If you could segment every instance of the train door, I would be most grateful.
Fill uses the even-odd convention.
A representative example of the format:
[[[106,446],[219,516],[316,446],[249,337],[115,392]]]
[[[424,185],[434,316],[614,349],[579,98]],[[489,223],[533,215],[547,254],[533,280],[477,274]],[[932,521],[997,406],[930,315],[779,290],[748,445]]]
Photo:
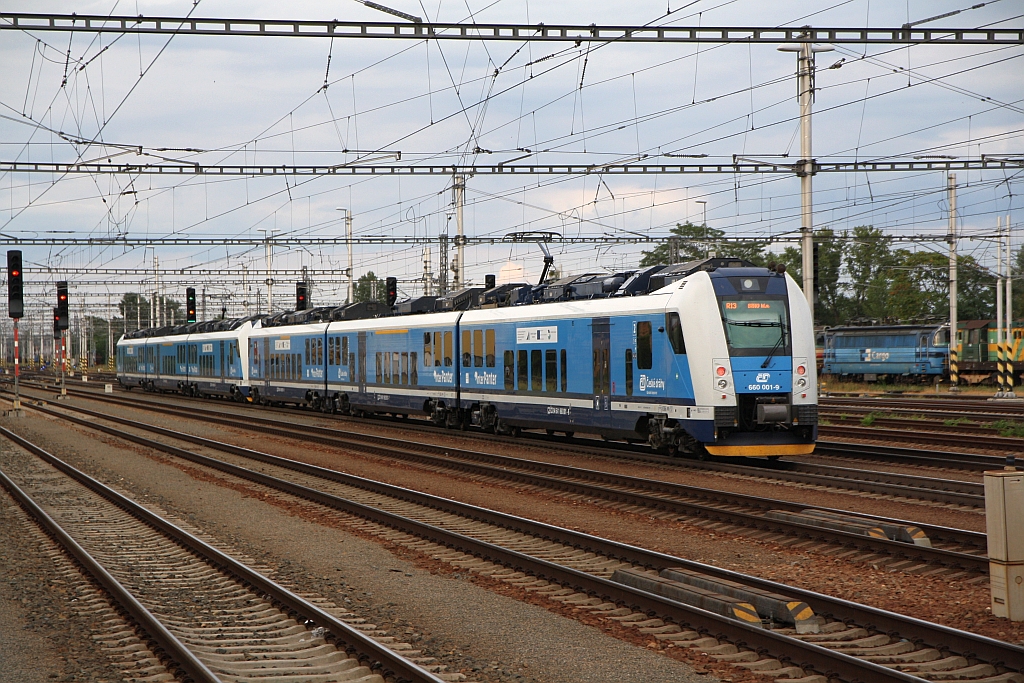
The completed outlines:
[[[225,341],[221,340],[219,343],[219,377],[222,383],[226,376],[225,361]]]
[[[928,334],[922,333],[918,335],[915,353],[915,363],[922,363],[927,362],[928,354]]]
[[[611,379],[610,352],[610,318],[593,318],[592,323],[592,349],[594,408],[598,410],[610,410]]]
[[[366,331],[359,331],[357,337],[358,373],[356,380],[359,385],[359,392],[364,394],[366,381]]]

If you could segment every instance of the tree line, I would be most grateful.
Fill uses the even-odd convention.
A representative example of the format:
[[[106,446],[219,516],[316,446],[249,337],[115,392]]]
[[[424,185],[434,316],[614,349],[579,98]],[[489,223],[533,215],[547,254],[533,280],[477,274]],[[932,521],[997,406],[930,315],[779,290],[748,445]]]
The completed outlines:
[[[872,320],[880,322],[905,322],[949,318],[949,260],[943,243],[943,253],[902,248],[891,236],[872,226],[858,226],[849,231],[837,232],[829,228],[816,229],[814,234],[818,249],[818,295],[814,317],[819,324],[834,325]],[[758,265],[783,264],[798,284],[802,284],[802,254],[800,246],[787,246],[777,252],[771,252],[769,242],[755,240],[714,243],[725,235],[724,231],[687,222],[671,229],[672,238],[649,251],[644,251],[641,267],[703,259],[709,251],[722,256],[742,258]],[[958,318],[962,320],[995,318],[995,276],[968,254],[957,258]],[[1017,252],[1013,265],[1013,309],[1024,312],[1024,251],[1023,247]]]

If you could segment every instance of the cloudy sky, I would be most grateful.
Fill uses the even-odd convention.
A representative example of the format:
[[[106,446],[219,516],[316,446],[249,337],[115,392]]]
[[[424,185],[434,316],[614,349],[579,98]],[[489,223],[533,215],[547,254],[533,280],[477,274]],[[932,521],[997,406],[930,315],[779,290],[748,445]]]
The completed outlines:
[[[157,164],[161,157],[203,163],[335,164],[401,158],[400,163],[495,164],[511,160],[586,164],[635,161],[639,156],[665,163],[691,163],[693,154],[730,162],[733,155],[767,159],[799,156],[795,56],[771,45],[609,44],[436,41],[125,35],[3,30],[0,38],[0,159],[7,161],[131,160]],[[0,174],[0,232],[9,237],[222,236],[336,237],[344,234],[342,207],[351,208],[357,235],[435,237],[446,229],[454,236],[451,178],[157,178],[149,176],[32,175]],[[1021,155],[1024,112],[1020,46],[845,46],[819,55],[813,153],[822,161]],[[467,182],[466,235],[499,237],[518,230],[551,231],[567,236],[664,235],[677,222],[702,220],[734,237],[789,234],[799,228],[799,180],[792,176],[588,176],[473,177]],[[775,2],[744,0],[531,3],[526,0],[387,0],[384,4],[431,21],[716,26],[893,27],[971,6],[962,0]],[[903,235],[946,233],[945,174],[819,174],[815,179],[815,226],[841,230],[868,224]],[[154,252],[163,268],[264,269],[264,247],[120,249],[26,246],[26,266],[50,266],[55,273],[32,275],[32,306],[48,311],[52,280],[65,279],[60,268],[152,268]],[[65,2],[8,0],[1,11],[197,17],[386,20],[391,18],[351,0],[324,2],[141,1]],[[1020,176],[993,171],[958,174],[961,249],[991,263],[992,243],[969,237],[993,232],[998,215],[1020,220]],[[358,247],[354,272],[398,276],[406,293],[422,291],[423,245]],[[345,248],[280,247],[273,266],[336,271],[316,282],[315,304],[344,299]],[[603,272],[629,268],[639,259],[639,248],[608,244],[555,247],[556,265],[564,272]],[[542,257],[536,245],[503,245],[467,249],[467,278],[474,282],[512,262],[536,278]],[[999,0],[922,27],[1020,27],[1024,21],[1019,1]],[[127,291],[153,288],[143,277],[72,275],[74,300],[99,306]],[[236,275],[196,283],[238,315],[255,290],[245,295]],[[169,294],[182,296],[188,275],[166,279]],[[293,287],[276,286],[280,309],[292,300]],[[124,154],[124,146],[141,147],[146,155]],[[437,270],[438,248],[431,246],[432,269]]]

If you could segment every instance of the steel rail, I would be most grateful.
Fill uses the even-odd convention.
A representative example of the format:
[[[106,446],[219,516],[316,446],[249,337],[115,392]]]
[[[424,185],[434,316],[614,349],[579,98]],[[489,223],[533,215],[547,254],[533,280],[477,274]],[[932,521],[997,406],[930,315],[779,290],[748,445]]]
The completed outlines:
[[[188,675],[196,683],[221,683],[221,679],[212,672],[114,577],[13,481],[4,472],[0,470],[0,483],[32,518],[72,557],[80,564],[83,568],[144,631],[155,641],[177,668],[176,675]],[[22,446],[22,440],[7,429],[0,427],[0,434]]]
[[[850,490],[894,495],[970,507],[984,506],[983,488],[980,484],[944,479],[810,464],[792,461],[751,465],[709,461],[696,462],[636,451],[604,449],[603,442],[594,443],[592,451],[583,445],[572,445],[541,438],[546,445],[570,452],[613,457],[703,471],[717,471],[771,480],[824,485]],[[117,397],[82,389],[69,388],[68,391],[87,396],[92,400],[171,414],[205,414],[216,420],[228,420],[240,416],[222,411],[189,407],[177,407],[167,403]],[[293,423],[262,418],[263,423],[297,431],[295,438],[304,438],[304,432],[313,432],[345,438],[363,439],[388,438],[306,424],[296,428]],[[422,425],[411,425],[405,422],[397,422],[396,427],[434,433],[436,429]],[[232,425],[244,429],[255,429],[251,422],[239,422]],[[490,458],[491,454],[473,452],[472,458]],[[486,436],[487,440],[500,439],[502,443],[516,443],[500,437]],[[484,435],[469,433],[461,437],[480,438]],[[436,449],[441,447],[420,443],[416,446]],[[410,442],[402,441],[402,447]]]
[[[584,164],[558,163],[467,165],[419,164],[385,165],[341,164],[307,165],[272,164],[250,165],[226,165],[191,163],[155,163],[41,162],[0,161],[0,173],[86,174],[113,174],[175,176],[233,176],[256,177],[279,176],[450,176],[460,174],[482,176],[545,175],[640,175],[658,174],[675,175],[726,174],[791,174],[796,172],[793,163],[732,163],[664,164],[645,162],[622,164]],[[814,162],[813,173],[963,171],[976,170],[1011,170],[1024,168],[1024,159],[995,159],[928,161]]]
[[[756,465],[714,461],[695,461],[658,455],[648,450],[626,450],[597,441],[591,444],[566,442],[524,432],[520,438],[534,437],[544,442],[547,447],[591,456],[597,455],[703,471],[718,471],[773,480],[820,484],[851,490],[897,495],[931,501],[975,507],[983,504],[983,490],[979,484],[961,481],[813,464],[789,460],[775,463],[765,462]],[[223,411],[189,407],[179,407],[163,402],[113,396],[79,388],[69,388],[68,392],[76,392],[93,400],[161,411],[186,410],[190,413],[198,412],[217,418],[230,418],[238,415]],[[388,423],[399,429],[437,433],[435,426],[402,421]],[[469,432],[459,435],[464,438],[482,439],[490,442],[515,443],[519,440]],[[303,425],[302,429],[361,438],[367,435],[356,432],[343,432],[313,425]],[[293,423],[263,419],[284,427],[290,427]],[[288,410],[287,414],[294,415],[296,411]],[[344,416],[334,418],[348,421]]]
[[[490,467],[463,462],[449,466],[504,478],[515,478],[544,487],[572,491],[604,499],[637,505],[754,529],[843,545],[875,553],[884,553],[893,557],[929,563],[976,572],[988,572],[988,558],[983,556],[876,538],[794,522],[770,519],[751,513],[607,488],[532,474],[507,472],[498,467]],[[324,469],[308,470],[311,465],[234,445],[77,407],[62,406],[62,408],[240,456],[306,473],[315,472],[321,477]],[[667,491],[682,490],[678,495],[709,498],[725,503],[741,501],[759,510],[784,509],[798,511],[808,507],[787,502],[639,479],[642,484]],[[27,404],[26,407],[149,447],[183,457],[182,453],[190,453],[174,446],[85,420],[45,407]],[[974,547],[984,547],[983,534],[913,523],[928,532],[955,534]],[[355,442],[346,447],[386,457],[393,457],[401,453],[394,445],[380,446]],[[263,432],[293,438],[291,431],[268,428]],[[593,473],[614,481],[627,479],[616,475]],[[421,454],[405,452],[411,457],[425,457]],[[324,439],[324,443],[338,445],[331,440]],[[319,440],[323,437],[313,436],[309,440]]]
[[[957,434],[897,429],[890,429],[856,426],[818,426],[818,435],[875,439],[947,446],[957,441],[957,436],[963,436],[963,441],[974,447],[990,447],[995,448],[1018,449],[1024,444],[1021,439],[1011,437]]]
[[[1023,446],[1024,441],[1017,437],[1005,437],[998,432],[995,427],[980,425],[972,425],[960,424],[948,425],[937,419],[921,419],[913,417],[874,417],[867,426],[860,423],[862,419],[860,415],[849,415],[842,417],[835,413],[822,413],[831,423],[826,426],[831,428],[842,427],[869,427],[873,429],[895,428],[910,434],[925,433],[946,434],[952,437],[971,437],[975,436],[1018,439]]]
[[[361,632],[238,561],[58,458],[42,448],[8,429],[0,427],[0,434],[46,462],[95,493],[161,532],[196,555],[281,604],[289,611],[326,628],[331,636],[347,646],[348,653],[356,653],[372,663],[370,668],[411,683],[443,683],[442,679],[412,663]],[[180,656],[199,665],[198,673],[207,672],[209,677],[197,680],[219,683],[220,679],[215,676],[119,584],[122,594],[152,619],[154,631],[149,631],[150,623],[143,625],[151,634],[163,632],[177,643],[182,652],[172,649],[168,651],[176,658]],[[56,529],[64,545],[65,539],[87,557],[111,581],[118,583],[65,532],[49,516],[48,529]],[[23,500],[32,501],[22,492]]]
[[[1001,469],[1005,463],[1005,457],[978,454],[931,450],[922,452],[920,448],[913,448],[833,441],[817,441],[816,453],[820,455],[828,455],[931,467],[961,469],[981,472],[994,469]],[[882,438],[881,434],[876,433],[876,437],[857,435],[863,438]]]
[[[877,681],[894,680],[920,683],[920,679],[897,671],[749,625],[518,552],[232,464],[158,442],[150,442],[153,447],[181,458],[349,513],[463,552],[650,614],[656,614],[683,627],[713,635],[743,647],[769,652],[782,661],[847,681]],[[405,501],[657,570],[678,566],[805,600],[818,614],[891,634],[944,651],[986,661],[996,667],[1020,668],[1019,662],[1024,662],[1024,648],[1000,641],[864,605],[703,564],[507,514],[262,453],[259,460],[318,477]],[[103,426],[86,422],[86,426],[98,429]],[[121,437],[130,436],[110,430]]]
[[[312,425],[294,426],[285,422],[264,420],[258,424],[230,418],[219,412],[200,409],[206,422],[366,452],[382,457],[422,462],[435,466],[503,479],[509,479],[546,488],[574,492],[601,499],[660,510],[672,510],[677,513],[762,529],[767,521],[759,515],[719,509],[715,504],[733,505],[740,503],[753,510],[781,510],[800,512],[809,507],[803,504],[586,469],[373,435],[346,432]],[[822,507],[815,507],[823,510],[901,525],[913,525],[922,529],[935,541],[952,543],[986,551],[987,539],[984,533]],[[61,408],[247,457],[253,457],[254,451],[214,440],[75,406],[64,404]],[[835,531],[839,542],[846,545],[860,544],[873,551],[879,551],[871,538]],[[806,525],[770,520],[771,529],[777,532],[796,528],[798,535],[806,535]],[[146,409],[180,417],[185,411],[158,405]],[[668,499],[665,495],[708,501],[711,505]],[[648,494],[621,490],[623,484]],[[985,572],[987,564],[979,564],[974,569]],[[896,547],[903,551],[910,546],[899,542]],[[90,422],[84,424],[94,428],[101,427]],[[934,549],[947,554],[952,551]]]
[[[0,12],[0,29],[32,31],[63,31],[187,35],[256,36],[322,38],[375,38],[565,42],[751,43],[814,42],[853,44],[1024,44],[1024,30],[991,28],[977,29],[964,28],[860,27],[735,27],[607,25],[476,23],[471,24],[412,21],[379,21],[375,22],[234,18],[150,17],[143,16]]]

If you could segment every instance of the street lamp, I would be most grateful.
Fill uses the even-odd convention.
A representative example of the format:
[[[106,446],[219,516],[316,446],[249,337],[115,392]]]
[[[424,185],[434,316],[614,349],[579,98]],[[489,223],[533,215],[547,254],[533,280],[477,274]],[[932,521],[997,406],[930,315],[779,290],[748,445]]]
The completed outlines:
[[[352,216],[351,212],[348,208],[342,207],[336,207],[336,211],[345,211],[346,230],[346,234],[348,250],[348,279],[349,277],[347,303],[351,304],[354,300],[353,258],[353,247]]]
[[[707,238],[706,206],[707,202],[706,200],[695,200],[695,203],[701,204],[703,213],[702,226],[704,231],[705,253],[705,257],[708,257],[709,249]]]

